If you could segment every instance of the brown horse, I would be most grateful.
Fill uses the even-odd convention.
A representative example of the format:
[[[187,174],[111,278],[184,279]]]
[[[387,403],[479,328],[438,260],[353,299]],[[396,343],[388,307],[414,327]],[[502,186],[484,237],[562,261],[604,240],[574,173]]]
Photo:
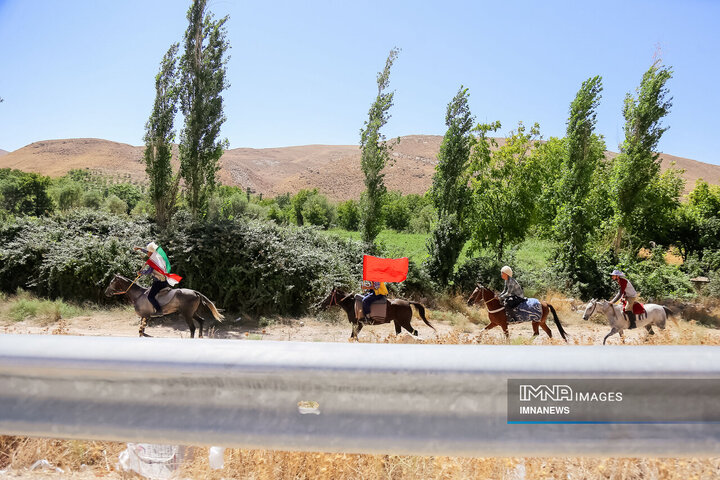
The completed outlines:
[[[476,303],[484,302],[487,309],[490,322],[481,333],[496,326],[501,326],[506,337],[509,338],[506,313],[505,308],[493,291],[479,284],[478,284],[467,301],[468,305],[472,305]],[[560,322],[553,306],[547,302],[541,301],[542,315],[539,321],[532,321],[533,332],[535,336],[539,335],[539,326],[552,338],[552,332],[546,324],[546,320],[549,312],[552,312],[554,319],[556,325],[562,338],[567,342],[566,333]]]
[[[199,292],[189,289],[173,289],[161,290],[156,297],[161,306],[162,316],[177,312],[186,322],[190,330],[192,339],[196,330],[193,319],[199,323],[199,338],[203,338],[203,323],[206,318],[213,318],[221,322],[223,318],[212,302]],[[148,289],[140,286],[125,277],[116,274],[105,291],[105,296],[120,295],[127,295],[133,304],[137,315],[142,319],[138,335],[149,337],[144,331],[149,318],[154,316],[154,308],[147,298]]]
[[[418,336],[418,331],[411,326],[412,313],[412,306],[415,306],[421,318],[431,329],[436,330],[428,321],[425,316],[425,309],[423,305],[417,302],[403,300],[401,299],[396,299],[392,300],[388,300],[385,318],[373,318],[368,324],[374,325],[387,323],[394,321],[396,334],[400,334],[402,327],[413,335]],[[355,310],[355,294],[348,294],[338,288],[333,288],[329,295],[320,304],[320,308],[327,308],[335,305],[339,306],[345,311],[352,326],[351,340],[353,339],[357,340],[359,332],[362,330],[364,323],[358,320]]]

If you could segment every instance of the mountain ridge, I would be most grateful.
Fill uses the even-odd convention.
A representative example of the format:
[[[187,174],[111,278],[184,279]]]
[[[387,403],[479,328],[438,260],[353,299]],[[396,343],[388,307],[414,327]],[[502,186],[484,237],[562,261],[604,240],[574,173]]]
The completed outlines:
[[[224,184],[241,186],[268,197],[286,193],[294,193],[303,188],[316,188],[333,200],[358,199],[364,188],[363,177],[360,166],[360,150],[358,145],[308,145],[257,149],[242,147],[226,150],[220,161],[219,181]],[[146,183],[145,165],[143,161],[144,147],[93,138],[38,141],[7,154],[0,153],[0,168],[13,168],[55,177],[64,175],[73,169],[84,169],[137,183]],[[385,170],[385,184],[389,190],[398,190],[406,194],[413,193],[422,194],[430,187],[437,162],[437,156],[443,137],[438,135],[409,135],[402,137],[391,153],[392,161]],[[712,184],[720,184],[720,166],[668,154],[661,154],[663,171],[672,165],[685,170],[686,193],[693,189],[698,177]],[[611,157],[618,153],[607,151],[606,156]]]

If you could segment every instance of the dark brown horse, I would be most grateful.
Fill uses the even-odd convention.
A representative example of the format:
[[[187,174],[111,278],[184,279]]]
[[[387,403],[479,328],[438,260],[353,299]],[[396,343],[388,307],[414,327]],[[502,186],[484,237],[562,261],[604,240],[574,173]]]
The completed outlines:
[[[204,320],[212,318],[219,321],[223,321],[223,316],[219,313],[213,303],[199,292],[189,289],[173,289],[161,290],[156,297],[162,309],[162,316],[177,312],[186,322],[190,330],[192,339],[196,330],[193,319],[199,323],[199,338],[203,338],[203,324]],[[139,331],[140,336],[150,336],[144,332],[148,319],[154,315],[154,308],[147,298],[148,289],[140,286],[125,277],[116,274],[105,291],[105,296],[120,295],[127,295],[133,304],[137,315],[142,319]]]
[[[374,325],[387,323],[394,321],[396,334],[400,334],[402,327],[413,335],[418,336],[418,331],[412,327],[411,322],[413,312],[411,306],[415,306],[421,318],[431,329],[436,330],[428,321],[425,316],[425,309],[423,305],[417,302],[403,300],[401,299],[396,299],[392,300],[388,300],[386,314],[384,318],[373,318],[370,324]],[[320,304],[320,308],[326,308],[337,305],[341,307],[347,315],[352,327],[351,339],[357,340],[359,332],[362,330],[364,323],[359,321],[355,309],[355,294],[348,294],[338,288],[333,288],[329,295]]]
[[[488,314],[490,322],[481,333],[496,326],[501,326],[506,337],[509,338],[508,325],[505,308],[493,291],[479,284],[478,284],[467,301],[468,305],[483,302],[488,310]],[[554,319],[556,325],[562,338],[567,342],[566,333],[560,322],[553,306],[546,302],[540,301],[542,309],[542,315],[539,321],[532,321],[533,332],[535,336],[539,335],[539,326],[552,338],[552,332],[546,324],[546,320],[549,312],[552,312]]]

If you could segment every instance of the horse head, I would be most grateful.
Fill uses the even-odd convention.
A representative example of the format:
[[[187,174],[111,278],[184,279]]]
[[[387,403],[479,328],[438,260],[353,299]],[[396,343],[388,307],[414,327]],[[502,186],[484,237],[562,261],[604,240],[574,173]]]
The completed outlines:
[[[319,307],[322,308],[328,308],[328,307],[341,305],[341,301],[348,295],[342,290],[337,287],[333,287],[333,288],[329,294],[325,299],[320,302]]]
[[[477,283],[475,288],[467,301],[467,305],[472,305],[476,303],[480,303],[482,301],[486,301],[484,294],[488,289],[479,283]]]
[[[115,274],[110,283],[104,292],[105,296],[110,297],[114,295],[118,295],[126,293],[127,289],[128,289],[132,282],[128,279],[119,274]]]
[[[583,316],[583,320],[589,320],[589,319],[595,312],[597,308],[597,299],[591,299],[586,306]]]

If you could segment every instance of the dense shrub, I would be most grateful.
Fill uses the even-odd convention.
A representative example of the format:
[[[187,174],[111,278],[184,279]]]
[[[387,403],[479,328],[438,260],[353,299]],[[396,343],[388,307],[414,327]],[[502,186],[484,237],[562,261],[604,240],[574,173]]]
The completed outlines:
[[[183,286],[197,289],[219,303],[222,307],[257,313],[301,313],[329,291],[333,285],[353,286],[361,279],[362,247],[358,242],[325,236],[311,229],[293,227],[285,228],[274,224],[251,221],[225,221],[213,223],[192,223],[185,215],[177,215],[174,228],[160,236],[159,242],[170,256],[174,271],[184,277]]]
[[[271,223],[223,220],[212,223],[194,223],[184,214],[177,215],[173,228],[157,237],[153,225],[142,219],[133,220],[101,212],[84,210],[42,219],[21,218],[0,226],[0,288],[11,293],[19,287],[29,289],[46,296],[99,301],[104,300],[103,291],[113,274],[120,273],[132,278],[144,260],[131,250],[134,245],[143,245],[151,240],[157,240],[169,255],[174,272],[184,277],[180,286],[199,290],[224,308],[240,310],[250,313],[272,313],[283,314],[304,312],[335,285],[354,286],[361,279],[363,247],[359,242],[324,236],[311,228],[281,227]]]
[[[142,262],[131,250],[132,245],[142,245],[150,235],[150,225],[145,222],[130,222],[109,214],[97,211],[83,210],[47,218],[37,219],[21,218],[0,227],[0,290],[12,292],[21,287],[52,298],[61,297],[82,300],[104,301],[102,292],[115,272],[131,276]]]
[[[694,290],[688,276],[677,266],[665,264],[663,247],[656,247],[649,258],[638,261],[633,261],[618,265],[621,271],[625,272],[640,296],[648,300],[656,301],[668,298],[689,298],[694,296]],[[614,290],[617,291],[617,285],[614,285]]]

